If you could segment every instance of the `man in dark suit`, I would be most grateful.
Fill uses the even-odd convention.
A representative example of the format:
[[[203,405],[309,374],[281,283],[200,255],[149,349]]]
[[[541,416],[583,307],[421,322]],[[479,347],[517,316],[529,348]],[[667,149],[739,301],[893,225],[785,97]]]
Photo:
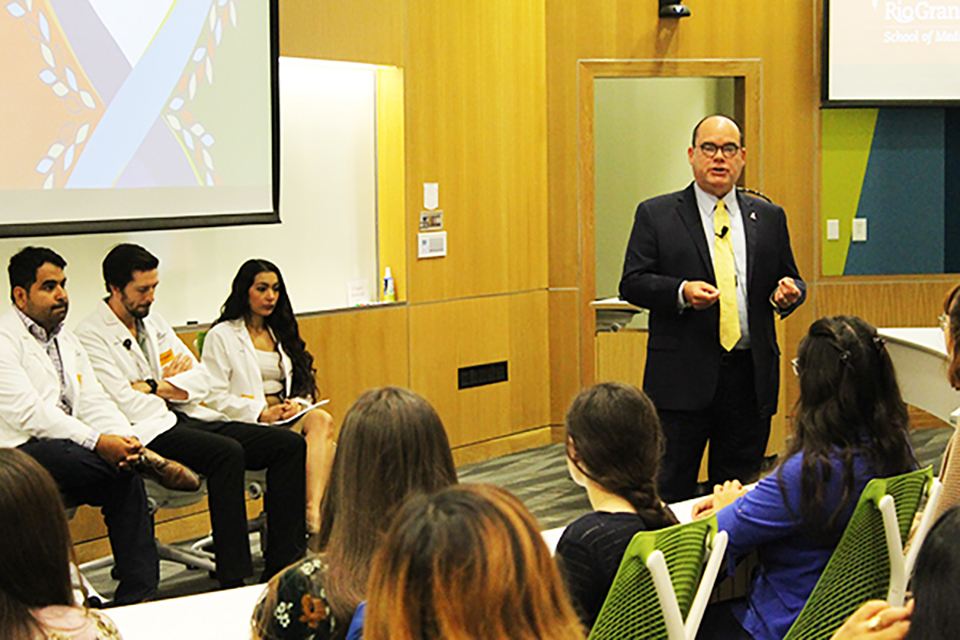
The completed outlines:
[[[620,287],[621,298],[650,311],[648,349],[643,387],[656,404],[667,441],[659,479],[661,497],[669,503],[695,496],[699,465],[706,443],[710,441],[709,483],[720,484],[727,480],[753,481],[759,473],[768,440],[771,416],[776,412],[779,386],[779,355],[773,314],[785,317],[804,301],[806,288],[794,263],[784,211],[778,206],[737,192],[735,187],[745,163],[742,134],[734,120],[714,114],[696,125],[688,155],[695,181],[683,191],[654,198],[639,204],[629,242]]]

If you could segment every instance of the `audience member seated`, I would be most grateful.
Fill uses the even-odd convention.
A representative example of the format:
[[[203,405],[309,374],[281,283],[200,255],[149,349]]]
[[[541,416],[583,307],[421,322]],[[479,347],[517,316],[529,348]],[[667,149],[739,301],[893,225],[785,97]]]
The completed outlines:
[[[960,507],[952,507],[942,515],[929,532],[918,555],[912,580],[913,599],[904,607],[890,607],[884,601],[872,601],[865,604],[841,627],[831,640],[934,640],[954,640],[960,627],[960,611],[957,594],[960,594]]]
[[[195,489],[200,485],[196,476],[176,463],[144,449],[124,416],[105,394],[77,338],[62,326],[68,309],[64,258],[47,248],[26,247],[11,258],[8,267],[13,308],[0,318],[0,447],[17,447],[34,458],[53,476],[69,505],[88,504],[101,507],[109,534],[119,583],[114,600],[117,605],[134,603],[152,597],[160,577],[152,521],[147,508],[147,499],[141,477],[129,471],[134,468],[151,474],[170,488]]]
[[[73,552],[63,504],[56,484],[50,474],[32,458],[18,449],[0,449],[0,588],[0,636],[6,640],[116,640],[121,636],[111,621],[98,611],[77,606],[74,601],[70,567]]]
[[[875,328],[858,318],[841,316],[815,321],[800,345],[796,365],[801,390],[794,418],[795,433],[782,465],[746,494],[736,481],[727,482],[695,508],[696,517],[717,512],[719,528],[729,533],[728,555],[734,559],[758,549],[759,566],[747,598],[709,606],[697,638],[751,638],[769,640],[782,638],[795,620],[814,587],[843,532],[863,488],[870,479],[905,473],[917,466],[906,434],[909,420],[890,357]]]
[[[943,314],[940,319],[950,360],[948,371],[948,378],[952,388],[960,390],[960,285],[956,285],[948,293],[943,304]],[[952,506],[960,505],[960,448],[957,444],[956,430],[948,443],[944,454],[940,472],[940,480],[944,484],[938,508],[940,515]]]
[[[663,441],[659,419],[652,402],[642,391],[630,385],[608,382],[586,389],[575,399],[566,416],[566,447],[568,468],[573,481],[586,489],[593,511],[569,525],[558,542],[556,553],[561,571],[577,613],[587,630],[593,626],[612,584],[626,549],[636,533],[665,527],[677,523],[677,519],[658,497],[656,483]]]
[[[911,624],[910,620],[913,609],[914,601],[912,600],[902,607],[892,607],[884,600],[872,600],[863,605],[831,636],[831,640],[901,640],[906,636]],[[953,638],[952,634],[944,636],[931,636],[941,638]]]
[[[907,640],[951,640],[957,637],[960,629],[960,607],[957,602],[960,591],[960,508],[954,507],[943,514],[930,530],[918,554],[911,585],[914,601],[914,605]]]
[[[364,599],[372,557],[381,543],[392,516],[408,496],[436,491],[456,483],[457,476],[446,432],[438,415],[426,400],[409,390],[388,387],[367,391],[358,398],[346,415],[341,430],[328,485],[322,503],[319,539],[321,553],[289,568],[271,580],[253,615],[254,636],[264,640],[319,640],[344,637],[356,609]]]
[[[559,573],[541,536],[536,521],[519,500],[503,489],[481,485],[462,485],[410,500],[397,515],[371,568],[363,639],[368,640],[430,640],[455,639],[500,640],[571,640],[584,638],[581,625],[567,598]]]
[[[247,523],[244,469],[267,469],[269,491],[264,499],[271,539],[266,547],[264,578],[270,577],[303,555],[305,523],[299,515],[305,500],[303,466],[305,447],[297,435],[242,422],[227,422],[222,414],[201,405],[210,387],[210,378],[168,323],[151,309],[159,282],[157,258],[140,245],[117,244],[103,260],[103,276],[109,296],[79,326],[76,333],[88,353],[94,370],[106,391],[133,426],[134,433],[158,453],[187,465],[207,477],[210,513],[216,552],[217,576],[222,588],[240,587],[253,572]]]
[[[263,259],[252,259],[243,263],[233,281],[231,292],[221,309],[221,313],[205,337],[202,358],[212,377],[212,388],[205,404],[234,420],[268,424],[293,417],[319,398],[312,357],[300,335],[297,321],[281,274],[277,266]],[[307,449],[306,476],[306,521],[308,532],[315,535],[319,528],[320,506],[334,453],[333,419],[322,409],[312,409],[294,422],[291,428],[305,437]]]

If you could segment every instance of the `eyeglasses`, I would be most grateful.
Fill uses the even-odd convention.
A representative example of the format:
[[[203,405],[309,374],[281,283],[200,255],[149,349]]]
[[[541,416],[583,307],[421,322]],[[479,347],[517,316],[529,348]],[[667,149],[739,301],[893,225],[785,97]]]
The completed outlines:
[[[710,142],[704,142],[699,147],[700,151],[707,157],[714,157],[719,149],[722,153],[724,157],[728,159],[733,157],[740,151],[740,147],[734,143],[727,143],[721,146],[715,144]]]
[[[793,370],[794,373],[798,378],[800,374],[799,360],[798,358],[794,358],[791,361],[791,363]]]
[[[949,331],[950,325],[950,317],[946,314],[939,314],[938,318],[940,329],[945,332]]]

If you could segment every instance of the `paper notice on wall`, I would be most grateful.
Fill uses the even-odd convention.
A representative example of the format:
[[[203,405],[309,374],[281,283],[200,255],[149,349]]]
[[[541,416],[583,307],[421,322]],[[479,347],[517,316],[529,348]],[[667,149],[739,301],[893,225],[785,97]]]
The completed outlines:
[[[431,210],[437,209],[439,205],[439,183],[424,183],[423,186],[424,209]]]

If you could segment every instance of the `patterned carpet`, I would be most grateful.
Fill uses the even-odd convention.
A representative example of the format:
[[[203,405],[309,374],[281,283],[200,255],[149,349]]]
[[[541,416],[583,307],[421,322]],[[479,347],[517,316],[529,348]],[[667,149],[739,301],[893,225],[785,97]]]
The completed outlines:
[[[567,471],[565,451],[562,444],[554,444],[465,466],[458,471],[460,481],[466,483],[488,483],[507,489],[519,498],[528,507],[538,520],[542,529],[549,529],[565,525],[591,509],[585,491],[573,482]]]

